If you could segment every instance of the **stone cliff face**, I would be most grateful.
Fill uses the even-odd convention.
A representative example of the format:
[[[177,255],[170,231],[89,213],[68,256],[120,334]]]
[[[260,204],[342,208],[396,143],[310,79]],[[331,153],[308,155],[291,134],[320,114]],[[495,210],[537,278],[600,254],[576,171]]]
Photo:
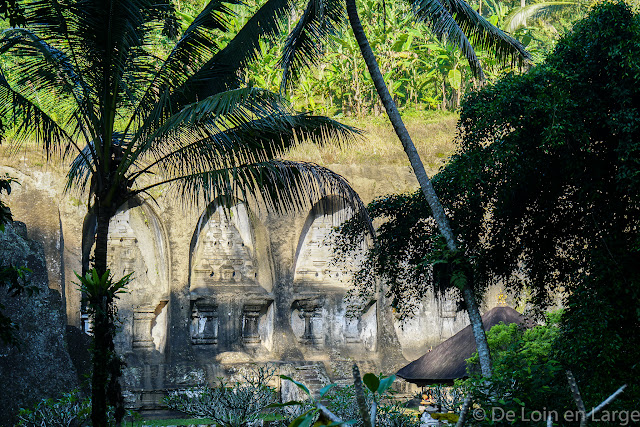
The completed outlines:
[[[0,425],[13,425],[14,418],[21,407],[28,407],[45,398],[56,397],[79,386],[76,372],[69,355],[65,330],[66,322],[62,301],[59,292],[49,288],[44,252],[41,244],[27,238],[27,230],[24,224],[16,222],[7,226],[4,233],[0,233],[0,257],[5,265],[24,266],[32,270],[28,284],[36,287],[38,292],[31,296],[23,295],[12,297],[8,295],[5,288],[0,288],[0,302],[4,305],[3,313],[11,318],[19,327],[18,333],[19,347],[0,345],[0,376],[3,390],[0,394]]]
[[[213,203],[204,209],[184,208],[168,196],[159,192],[152,203],[141,200],[122,207],[110,224],[109,265],[117,278],[132,272],[134,280],[118,303],[121,325],[116,346],[127,362],[124,380],[131,408],[155,407],[166,390],[191,386],[220,377],[230,377],[243,362],[275,363],[285,370],[311,370],[336,381],[353,359],[364,365],[363,370],[391,372],[466,326],[466,313],[456,313],[455,294],[441,301],[428,294],[417,319],[403,323],[394,318],[383,292],[376,293],[354,317],[348,317],[345,294],[350,285],[349,267],[356,268],[359,260],[341,260],[342,268],[331,263],[330,229],[349,216],[349,208],[331,197],[299,214],[285,217],[268,216],[239,200],[228,212]],[[15,217],[35,226],[45,249],[50,287],[61,294],[68,325],[86,331],[90,326],[80,313],[80,295],[74,282],[74,271],[82,271],[82,254],[88,254],[92,248],[86,244],[94,232],[95,221],[73,195],[62,195],[62,175],[22,168],[18,169],[0,168],[22,183],[11,192],[10,205]],[[338,171],[346,176],[367,201],[388,191],[408,190],[415,184],[405,167],[369,170],[341,166]],[[489,300],[487,309],[498,302]]]

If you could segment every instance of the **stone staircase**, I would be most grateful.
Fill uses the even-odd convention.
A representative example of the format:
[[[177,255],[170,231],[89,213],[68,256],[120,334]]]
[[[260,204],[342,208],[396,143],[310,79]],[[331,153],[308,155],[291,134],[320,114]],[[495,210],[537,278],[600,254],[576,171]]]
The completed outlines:
[[[304,384],[315,398],[317,398],[321,389],[330,383],[330,379],[322,362],[310,362],[306,364],[297,366],[295,368],[294,379]]]
[[[353,376],[352,369],[354,363],[357,363],[361,376],[370,372],[375,374],[379,374],[378,369],[375,363],[371,361],[354,360],[350,358],[343,357],[336,353],[332,353],[328,368],[329,375],[332,382],[340,386],[348,386],[353,384]]]
[[[331,360],[323,362],[306,362],[295,366],[291,376],[296,380],[304,384],[316,399],[319,395],[319,391],[325,386],[332,383],[342,387],[353,385],[353,379],[352,368],[354,360],[337,356],[338,355],[332,354]],[[379,374],[378,369],[375,363],[370,361],[356,361],[362,375],[369,372]]]

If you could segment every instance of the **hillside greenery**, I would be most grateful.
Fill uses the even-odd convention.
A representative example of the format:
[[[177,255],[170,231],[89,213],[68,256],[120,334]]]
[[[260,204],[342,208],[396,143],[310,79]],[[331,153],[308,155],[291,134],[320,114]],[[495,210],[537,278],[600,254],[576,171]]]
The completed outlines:
[[[458,50],[434,37],[426,24],[415,21],[407,2],[382,2],[371,0],[358,0],[358,8],[368,36],[392,95],[402,110],[457,109],[464,95],[478,87],[467,62]],[[332,36],[332,47],[327,50],[319,68],[302,72],[301,78],[288,96],[295,109],[310,111],[329,116],[353,116],[380,115],[382,109],[352,33],[345,28]],[[570,23],[584,15],[590,1],[584,1],[572,7],[556,7],[541,13],[513,31],[513,35],[526,46],[537,64],[553,47],[560,34],[570,27]],[[273,42],[260,41],[260,60],[251,65],[245,75],[247,83],[276,92],[280,89],[282,71],[279,62],[284,41],[298,17],[293,15],[281,28],[279,38]],[[520,6],[520,0],[474,0],[469,3],[494,25],[504,27]],[[235,31],[241,28],[259,7],[262,2],[250,0],[241,4],[228,4],[235,15],[229,30],[218,35],[221,44],[228,42]],[[177,0],[175,5],[181,31],[187,28],[205,5],[205,0]],[[510,64],[499,63],[486,52],[478,52],[489,81],[494,81],[501,76],[516,71]],[[150,42],[153,54],[161,58],[166,57],[174,43],[167,34],[158,31]],[[527,1],[532,4],[548,2]]]
[[[415,22],[407,3],[359,0],[359,7],[366,30],[390,89],[403,114],[430,175],[434,175],[454,151],[455,122],[458,116],[455,112],[466,93],[476,88],[468,65],[459,52],[436,39],[424,23]],[[287,153],[286,158],[314,162],[325,165],[337,163],[407,166],[408,162],[399,146],[390,142],[395,137],[386,119],[376,117],[381,113],[381,107],[350,30],[333,36],[334,46],[327,50],[318,69],[304,70],[298,85],[286,95],[295,109],[311,111],[339,118],[343,122],[363,130],[365,135],[348,147],[337,143],[320,146],[304,143]],[[560,34],[587,10],[587,0],[578,7],[559,8],[527,22],[527,26],[519,28],[514,32],[515,37],[526,45],[537,63],[551,50]],[[279,92],[282,69],[278,66],[282,44],[298,16],[293,16],[281,29],[279,39],[274,42],[259,41],[261,56],[244,75],[248,84]],[[519,9],[520,1],[477,0],[470,3],[493,23],[502,27],[513,13]],[[260,4],[255,0],[248,0],[249,7],[229,5],[235,15],[229,32],[217,34],[223,44],[228,42],[235,31],[242,27]],[[205,4],[205,0],[177,0],[175,4],[181,30],[185,30]],[[499,64],[484,52],[479,52],[490,82],[514,70],[507,64]],[[166,57],[175,42],[158,30],[149,42],[154,54],[161,58]],[[32,167],[39,167],[50,161],[27,145],[21,145],[23,161]],[[2,146],[3,157],[15,152],[15,147]],[[5,160],[9,164],[17,162],[14,158]],[[439,113],[424,110],[446,110]],[[6,135],[11,138],[11,130]]]

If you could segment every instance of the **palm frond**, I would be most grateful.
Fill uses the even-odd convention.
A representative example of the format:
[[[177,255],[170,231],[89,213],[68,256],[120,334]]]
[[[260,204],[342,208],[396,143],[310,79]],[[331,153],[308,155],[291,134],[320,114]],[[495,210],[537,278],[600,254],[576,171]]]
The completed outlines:
[[[259,88],[242,88],[216,94],[186,106],[180,111],[167,119],[156,129],[141,128],[128,145],[126,160],[119,168],[120,173],[136,162],[141,154],[146,153],[158,157],[164,155],[167,150],[174,150],[195,139],[210,138],[214,135],[220,135],[220,141],[224,140],[225,130],[258,118],[281,114],[287,117],[285,102],[279,95]]]
[[[138,189],[135,193],[143,193],[158,185],[168,185],[171,191],[175,192],[178,198],[191,205],[204,206],[212,200],[228,198],[237,198],[253,202],[267,213],[288,214],[309,208],[315,203],[328,196],[338,196],[343,198],[353,206],[356,213],[366,216],[366,210],[362,201],[344,178],[328,169],[312,163],[277,160],[243,164],[232,168],[205,171],[177,177],[160,182]]]
[[[168,56],[157,71],[152,81],[146,86],[145,93],[141,98],[127,128],[136,122],[141,122],[146,115],[149,123],[155,123],[171,114],[171,110],[180,108],[171,106],[171,95],[175,92],[182,92],[176,89],[186,83],[189,76],[198,71],[206,61],[220,49],[217,42],[217,35],[228,30],[232,13],[228,6],[230,4],[238,4],[239,0],[211,0],[184,32]]]
[[[526,20],[533,19],[544,18],[562,9],[569,7],[578,7],[578,2],[554,1],[548,1],[546,2],[531,4],[515,9],[508,14],[502,26],[505,31],[512,32],[526,25]]]
[[[53,98],[53,103],[60,105],[61,98],[68,98],[73,101],[66,105],[73,105],[77,111],[68,114],[71,126],[77,129],[85,129],[90,128],[86,122],[90,113],[87,108],[87,95],[89,90],[77,73],[71,58],[62,51],[50,45],[27,29],[18,28],[5,30],[0,38],[0,55],[8,54],[12,55],[11,71],[14,88],[19,88],[21,93],[37,93],[39,98],[48,97]]]
[[[209,96],[231,89],[240,88],[243,78],[243,72],[249,64],[258,57],[260,40],[272,39],[279,35],[280,23],[293,6],[292,0],[268,0],[249,20],[227,45],[220,50],[213,36],[228,30],[228,24],[226,17],[232,13],[225,4],[240,4],[240,2],[212,0],[201,14],[195,19],[185,33],[158,73],[158,77],[149,88],[147,95],[141,102],[130,122],[144,120],[143,128],[154,129],[165,119],[173,115],[187,105]],[[199,18],[207,20],[212,30],[205,34],[197,26]],[[219,33],[213,34],[214,28]]]
[[[153,149],[145,150],[146,155],[154,157],[151,161],[145,161],[145,166],[127,177],[127,181],[133,181],[143,174],[157,174],[172,175],[187,172],[197,172],[208,168],[219,169],[226,167],[233,168],[237,164],[265,161],[281,156],[292,147],[303,141],[308,141],[320,144],[330,141],[341,141],[348,142],[359,135],[358,130],[324,117],[305,114],[299,114],[291,116],[274,115],[246,122],[226,131],[190,141],[185,138],[176,138],[171,142],[165,141]],[[199,159],[194,163],[193,158]]]
[[[329,42],[329,37],[335,33],[344,20],[346,15],[343,0],[309,0],[300,19],[286,40],[280,64],[283,69],[283,75],[280,89],[284,91],[293,85],[303,69],[317,64],[324,51],[324,45]]]
[[[160,31],[172,9],[168,1],[137,0],[119,1],[89,0],[59,4],[54,0],[42,0],[43,6],[51,16],[58,12],[57,21],[50,19],[51,23],[38,30],[38,36],[74,58],[73,62],[76,72],[90,89],[91,102],[98,110],[105,109],[98,115],[103,115],[107,124],[114,119],[115,111],[120,107],[129,108],[140,95],[140,87],[155,73],[154,58],[146,48],[152,34]]]
[[[226,46],[214,55],[177,90],[173,99],[179,107],[205,97],[217,94],[223,91],[240,87],[244,82],[244,73],[249,65],[258,58],[260,51],[260,40],[272,40],[279,36],[282,21],[292,9],[294,5],[294,0],[269,0],[260,7]]]
[[[491,50],[495,56],[504,62],[509,61],[513,64],[523,65],[532,58],[522,44],[501,30],[491,24],[481,16],[463,0],[412,0],[412,5],[414,12],[419,19],[427,23],[437,37],[460,48],[469,62],[473,73],[483,79],[481,65],[475,53],[475,49]]]
[[[79,152],[72,162],[67,173],[66,182],[64,191],[67,192],[73,188],[77,189],[80,193],[86,193],[88,190],[92,180],[92,175],[95,171],[97,165],[95,161],[95,151],[93,150],[92,143],[89,143]]]
[[[52,152],[59,154],[66,154],[74,143],[72,139],[63,128],[36,103],[24,96],[18,91],[14,90],[5,77],[4,73],[0,69],[0,136],[4,136],[5,131],[9,127],[15,132],[13,136],[18,140],[23,140],[27,138],[34,138],[36,142],[42,144],[47,153]]]
[[[56,0],[43,0],[35,2],[28,0],[16,0],[6,2],[9,10],[13,10],[15,15],[19,15],[17,25],[24,28],[31,28],[42,38],[48,40],[65,40],[65,24],[62,12],[65,8]]]

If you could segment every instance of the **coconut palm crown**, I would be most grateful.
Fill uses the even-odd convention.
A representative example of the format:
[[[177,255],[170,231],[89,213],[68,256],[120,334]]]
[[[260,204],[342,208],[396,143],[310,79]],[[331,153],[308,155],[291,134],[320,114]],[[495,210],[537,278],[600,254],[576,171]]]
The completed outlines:
[[[342,177],[316,165],[277,159],[296,142],[306,139],[322,142],[329,139],[354,137],[354,130],[326,118],[294,112],[278,94],[245,85],[247,67],[257,58],[260,41],[279,35],[279,24],[292,8],[291,0],[269,0],[233,35],[233,6],[241,4],[240,0],[211,0],[180,36],[174,10],[169,0],[0,0],[0,14],[9,21],[9,27],[0,34],[0,135],[10,134],[12,141],[36,140],[48,154],[60,155],[63,159],[74,157],[67,175],[67,189],[78,188],[89,195],[89,209],[96,218],[93,276],[108,285],[112,282],[107,269],[108,224],[120,206],[129,200],[163,188],[173,192],[182,200],[195,204],[237,199],[252,200],[269,211],[286,212],[299,208],[330,194],[337,194],[356,203],[357,211],[364,212],[357,196]],[[114,351],[109,319],[101,323],[94,318],[93,336],[92,422],[94,426],[107,425],[107,404],[115,406],[115,418],[120,421],[124,413],[118,379],[122,365]],[[178,39],[164,58],[154,54],[153,43],[165,35]],[[106,302],[97,315],[113,311],[113,302]]]
[[[89,190],[91,208],[98,217],[94,265],[101,275],[106,269],[107,232],[110,219],[124,202],[163,184],[187,202],[209,201],[222,197],[253,197],[269,209],[286,212],[332,191],[354,200],[358,199],[344,179],[316,165],[276,159],[287,149],[305,137],[317,141],[353,137],[353,130],[326,118],[293,112],[279,95],[244,84],[247,66],[258,57],[259,41],[279,34],[279,24],[293,6],[288,0],[268,0],[236,34],[227,35],[232,27],[233,7],[240,0],[211,0],[181,35],[165,59],[153,54],[152,44],[161,34],[178,36],[174,7],[166,0],[13,0],[0,2],[0,10],[12,24],[0,37],[0,54],[5,59],[0,66],[0,116],[3,132],[12,129],[14,139],[36,139],[48,153],[76,156],[68,172],[68,186]]]

